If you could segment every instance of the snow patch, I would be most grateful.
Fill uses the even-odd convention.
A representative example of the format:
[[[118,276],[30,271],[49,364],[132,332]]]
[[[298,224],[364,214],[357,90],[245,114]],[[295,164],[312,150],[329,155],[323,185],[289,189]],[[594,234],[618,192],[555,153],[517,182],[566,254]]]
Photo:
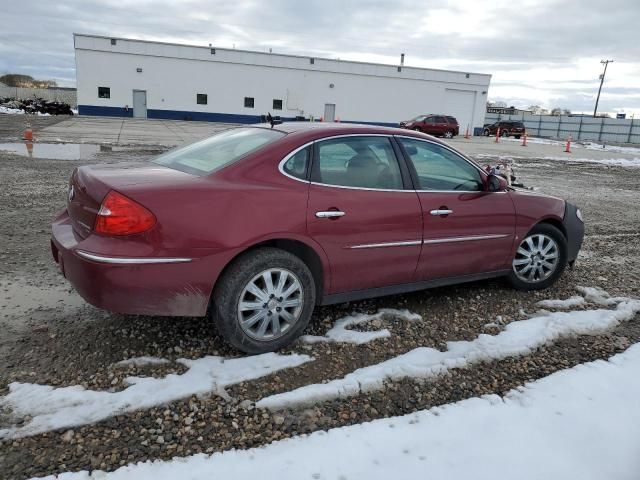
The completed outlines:
[[[281,480],[322,479],[413,480],[419,478],[456,480],[538,479],[627,480],[636,479],[640,470],[640,409],[637,402],[640,392],[640,343],[606,361],[600,360],[561,371],[512,391],[503,398],[493,395],[474,398],[416,413],[294,437],[259,448],[226,451],[209,456],[203,454],[166,461],[150,461],[122,467],[114,472],[81,472],[64,474],[58,477],[67,480],[171,480],[187,477],[191,480],[277,478]]]
[[[166,364],[171,362],[166,359],[154,357],[146,356],[136,357],[120,361],[113,364],[114,367],[124,367],[133,366],[137,367],[149,365],[153,365]]]
[[[573,296],[569,298],[564,300],[556,299],[550,299],[537,302],[537,305],[542,308],[555,309],[567,309],[586,304],[585,303],[585,298],[578,296]]]
[[[608,165],[614,166],[631,167],[640,167],[640,158],[615,158],[603,159],[581,158],[572,158],[567,156],[557,157],[543,157],[543,160],[562,161],[574,163],[578,162],[583,163],[590,163]]]
[[[446,351],[420,347],[380,363],[355,370],[344,377],[320,384],[310,384],[291,391],[266,397],[256,403],[257,407],[276,410],[352,396],[383,388],[385,382],[399,380],[406,377],[423,379],[436,376],[454,368],[462,368],[476,363],[529,354],[537,348],[565,336],[596,334],[614,327],[621,322],[633,318],[640,309],[640,300],[624,298],[612,298],[604,291],[583,287],[583,291],[589,292],[589,298],[600,301],[610,301],[617,305],[613,310],[605,309],[547,313],[524,320],[511,322],[497,336],[482,334],[472,341],[448,342]]]
[[[23,426],[0,429],[0,440],[23,437],[61,428],[66,428],[93,423],[118,414],[156,406],[193,395],[214,393],[226,397],[225,387],[245,381],[262,377],[283,369],[295,367],[312,360],[308,355],[282,355],[268,353],[261,355],[228,359],[222,357],[210,356],[195,360],[181,359],[177,361],[189,368],[184,374],[170,374],[163,378],[141,377],[129,377],[125,380],[129,387],[117,392],[87,390],[80,386],[57,388],[51,386],[14,382],[9,385],[10,393],[0,399],[0,407],[11,411],[13,416],[33,418]]]
[[[375,314],[358,314],[344,317],[336,321],[334,326],[323,336],[306,335],[301,337],[302,341],[307,343],[334,342],[360,344],[367,343],[380,338],[389,337],[391,334],[389,330],[385,328],[380,330],[372,331],[359,331],[347,329],[350,327],[377,320],[382,320],[386,318],[397,318],[407,321],[421,321],[422,317],[405,309],[401,310],[393,309],[381,309]]]

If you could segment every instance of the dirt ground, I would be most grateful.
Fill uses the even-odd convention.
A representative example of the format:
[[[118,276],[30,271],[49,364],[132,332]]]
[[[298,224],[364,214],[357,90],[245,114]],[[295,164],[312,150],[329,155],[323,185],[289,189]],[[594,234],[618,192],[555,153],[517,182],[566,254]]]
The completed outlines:
[[[75,441],[61,441],[61,431],[0,443],[0,478],[25,478],[69,470],[114,469],[131,462],[260,445],[292,435],[401,414],[486,393],[501,394],[525,382],[589,360],[608,357],[640,339],[640,317],[604,334],[566,339],[539,349],[529,356],[508,359],[457,370],[430,382],[399,381],[383,390],[351,399],[325,402],[310,410],[275,413],[255,409],[251,404],[265,395],[342,376],[359,367],[373,364],[420,346],[443,348],[446,341],[475,339],[481,333],[495,334],[500,330],[485,326],[500,317],[503,323],[518,320],[537,310],[535,303],[546,298],[566,298],[576,293],[575,286],[600,286],[612,294],[640,298],[640,168],[626,168],[589,163],[567,163],[531,157],[516,159],[515,170],[519,180],[541,192],[565,198],[582,208],[587,229],[584,246],[574,269],[567,270],[559,282],[548,291],[531,293],[513,291],[500,279],[317,309],[307,333],[324,334],[338,318],[353,312],[373,312],[382,307],[405,308],[424,317],[418,324],[385,319],[394,335],[365,345],[333,344],[294,345],[287,351],[310,354],[317,360],[290,371],[230,387],[231,399],[191,397],[170,405],[118,416],[90,426],[74,428]],[[184,368],[176,364],[118,370],[112,364],[134,356],[157,356],[171,360],[209,355],[235,356],[239,355],[222,343],[208,319],[128,316],[103,312],[83,302],[61,276],[51,258],[49,225],[56,212],[64,207],[68,179],[75,165],[150,158],[164,147],[145,146],[96,153],[92,158],[80,161],[31,158],[0,152],[0,395],[6,394],[9,383],[20,381],[58,386],[79,385],[98,390],[123,389],[122,380],[130,374],[161,376]],[[14,139],[22,126],[0,118],[0,140]],[[478,145],[472,153],[484,164],[504,155]],[[195,411],[198,421],[186,432],[179,419]],[[43,128],[56,123],[56,119],[45,119],[33,128]],[[163,444],[155,441],[160,430],[164,436]],[[0,428],[9,421],[0,414]]]

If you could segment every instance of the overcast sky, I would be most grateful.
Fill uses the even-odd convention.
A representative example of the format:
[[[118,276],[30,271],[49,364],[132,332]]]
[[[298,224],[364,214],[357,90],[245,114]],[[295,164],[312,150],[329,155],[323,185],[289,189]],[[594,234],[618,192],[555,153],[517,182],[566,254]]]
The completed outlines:
[[[459,70],[493,74],[488,99],[522,107],[537,104],[548,108],[557,106],[575,111],[592,111],[602,68],[601,59],[616,59],[609,67],[598,111],[635,113],[640,118],[640,0],[417,0],[378,0],[364,1],[342,0],[161,0],[107,0],[0,0],[0,73],[23,73],[39,78],[53,79],[66,86],[76,85],[72,32],[226,47],[287,53],[396,64],[402,51],[406,54],[405,65]]]

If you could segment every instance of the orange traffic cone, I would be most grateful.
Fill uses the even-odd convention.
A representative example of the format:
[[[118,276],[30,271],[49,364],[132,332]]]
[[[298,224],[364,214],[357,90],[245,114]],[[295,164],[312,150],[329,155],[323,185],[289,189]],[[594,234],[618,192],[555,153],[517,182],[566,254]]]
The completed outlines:
[[[23,139],[29,141],[33,141],[33,132],[31,126],[28,124],[27,124],[23,134]]]
[[[569,137],[567,139],[566,146],[564,152],[567,153],[571,153],[571,142],[572,138],[570,134]]]
[[[26,147],[28,154],[28,156],[31,157],[33,156],[33,144],[32,142],[28,142],[26,143]]]
[[[469,139],[470,137],[469,127],[467,124],[467,126],[464,137],[465,139]]]
[[[319,120],[321,122],[323,122],[324,121],[322,115]]]
[[[496,134],[495,143],[499,143],[500,133],[500,129],[499,126],[496,132]]]
[[[338,116],[335,121],[336,123],[340,123],[340,119]]]
[[[524,133],[522,138],[523,138],[521,146],[525,146],[526,148],[527,144],[527,134],[526,132]]]

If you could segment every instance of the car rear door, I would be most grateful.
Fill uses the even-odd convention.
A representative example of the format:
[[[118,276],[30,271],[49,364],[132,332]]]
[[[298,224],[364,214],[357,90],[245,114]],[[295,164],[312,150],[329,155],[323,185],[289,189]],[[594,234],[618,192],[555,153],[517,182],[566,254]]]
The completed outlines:
[[[330,293],[346,292],[411,282],[414,276],[422,244],[422,213],[417,194],[412,188],[406,164],[398,162],[399,149],[389,136],[344,135],[321,140],[315,142],[308,202],[307,225],[309,235],[322,246],[329,259],[331,271]]]
[[[437,143],[415,138],[398,137],[417,187],[423,215],[423,245],[415,280],[429,280],[505,270],[509,268],[511,251],[515,233],[515,208],[508,193],[484,191],[484,175],[479,168],[451,149]]]

